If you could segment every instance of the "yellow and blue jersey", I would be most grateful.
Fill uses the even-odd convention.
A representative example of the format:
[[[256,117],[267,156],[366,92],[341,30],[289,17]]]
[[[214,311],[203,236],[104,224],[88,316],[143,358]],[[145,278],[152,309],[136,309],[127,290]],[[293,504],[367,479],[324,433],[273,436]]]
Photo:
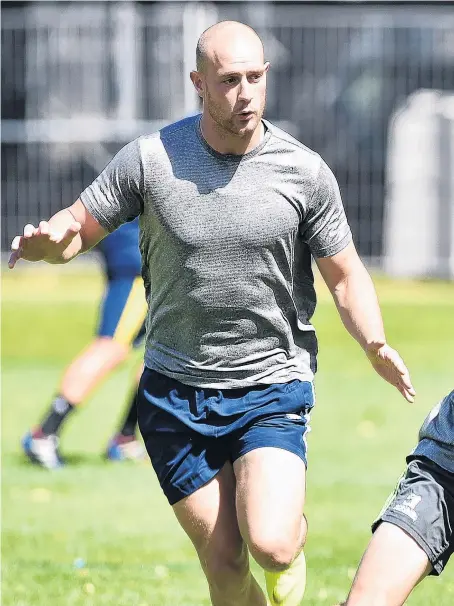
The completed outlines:
[[[139,249],[139,229],[138,218],[128,223],[125,223],[116,230],[111,233],[97,245],[97,250],[103,258],[104,265],[107,276],[114,278],[118,276],[141,276],[141,257]]]
[[[141,275],[141,258],[138,242],[139,234],[138,219],[126,223],[109,235],[98,244],[97,249],[102,258],[106,279],[106,287],[100,307],[97,336],[110,337],[126,345],[137,346],[141,343],[145,334],[145,321],[147,310],[144,287]]]

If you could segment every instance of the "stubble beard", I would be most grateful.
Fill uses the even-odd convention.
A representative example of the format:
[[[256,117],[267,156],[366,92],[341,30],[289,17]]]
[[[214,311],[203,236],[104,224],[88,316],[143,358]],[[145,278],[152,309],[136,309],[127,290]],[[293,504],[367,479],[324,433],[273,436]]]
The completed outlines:
[[[218,127],[218,131],[221,136],[234,135],[238,137],[251,137],[260,123],[265,109],[266,97],[263,101],[262,106],[255,116],[253,128],[249,128],[250,122],[246,128],[240,128],[235,124],[234,117],[226,118],[215,102],[214,103],[208,91],[206,101],[207,110],[210,116]]]

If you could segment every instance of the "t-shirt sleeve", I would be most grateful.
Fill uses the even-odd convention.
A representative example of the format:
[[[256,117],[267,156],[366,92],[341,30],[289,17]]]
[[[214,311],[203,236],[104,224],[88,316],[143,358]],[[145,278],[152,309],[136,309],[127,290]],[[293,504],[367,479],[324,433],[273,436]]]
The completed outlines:
[[[347,221],[338,185],[334,175],[325,162],[322,160],[313,193],[307,207],[301,226],[302,239],[307,243],[314,257],[326,257],[335,255],[346,247],[352,239],[350,228]]]
[[[142,164],[138,141],[136,140],[123,147],[95,180],[81,193],[80,198],[86,208],[104,229],[111,232],[118,228],[121,224],[131,221],[141,214],[143,209],[143,175]]]
[[[419,433],[419,440],[429,439],[450,445],[454,445],[454,390],[434,407],[424,421]]]

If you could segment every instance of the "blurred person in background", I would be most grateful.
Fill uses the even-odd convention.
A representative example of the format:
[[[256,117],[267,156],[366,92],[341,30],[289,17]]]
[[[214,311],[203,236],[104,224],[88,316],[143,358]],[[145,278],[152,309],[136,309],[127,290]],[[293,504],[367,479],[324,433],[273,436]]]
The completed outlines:
[[[374,534],[362,559],[345,606],[401,606],[418,583],[428,575],[440,575],[454,551],[454,390],[432,409],[422,425],[419,435],[419,443],[407,458],[408,466],[372,528]]]
[[[334,299],[346,329],[358,341],[377,373],[411,402],[415,393],[407,369],[398,353],[387,344],[374,286],[354,247],[335,177],[321,157],[263,118],[266,96],[267,64],[262,43],[254,30],[244,24],[229,21],[216,24],[203,33],[196,47],[196,69],[190,77],[203,103],[202,115],[188,118],[127,144],[74,204],[35,227],[29,224],[13,241],[10,268],[20,259],[65,263],[93,246],[124,223],[140,215],[142,267],[149,308],[144,372],[140,381],[138,403],[139,426],[160,484],[179,522],[195,546],[215,606],[266,606],[266,599],[249,568],[249,552],[264,570],[271,605],[298,606],[305,591],[305,562],[303,548],[308,527],[304,515],[306,472],[306,438],[314,399],[313,380],[316,369],[317,339],[310,321],[316,306],[311,254],[315,259]]]
[[[95,338],[66,368],[57,393],[40,425],[26,434],[22,441],[23,451],[32,462],[48,469],[56,469],[64,464],[58,448],[60,431],[71,415],[87,398],[92,391],[115,369],[129,357],[132,348],[137,348],[142,344],[145,334],[145,320],[147,308],[141,272],[141,260],[138,242],[139,226],[136,220],[125,224],[98,244],[97,249],[102,259],[106,282],[104,294],[100,306],[98,325]],[[116,435],[110,440],[105,454],[109,460],[142,459],[145,453],[142,444],[136,439],[137,419],[137,378],[132,388],[125,415]]]

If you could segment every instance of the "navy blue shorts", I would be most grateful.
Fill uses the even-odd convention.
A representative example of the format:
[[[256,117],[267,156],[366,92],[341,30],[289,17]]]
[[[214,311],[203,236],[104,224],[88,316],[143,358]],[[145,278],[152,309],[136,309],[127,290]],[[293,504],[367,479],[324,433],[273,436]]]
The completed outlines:
[[[147,312],[147,307],[142,277],[135,275],[125,275],[109,278],[100,308],[97,335],[109,337],[128,346],[137,347],[142,343],[145,333],[145,320]]]
[[[224,390],[194,388],[145,367],[138,389],[138,423],[150,458],[164,493],[172,505],[209,482],[222,468],[227,461],[233,462],[246,453],[260,447],[274,447],[289,451],[299,456],[307,466],[307,454],[306,435],[310,431],[309,422],[310,412],[315,402],[312,383],[295,380],[288,383]]]

